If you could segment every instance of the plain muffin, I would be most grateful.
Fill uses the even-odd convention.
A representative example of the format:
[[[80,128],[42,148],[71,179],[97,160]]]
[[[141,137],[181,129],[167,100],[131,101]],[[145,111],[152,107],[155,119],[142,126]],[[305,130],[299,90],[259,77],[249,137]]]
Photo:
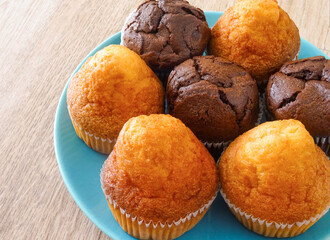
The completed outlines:
[[[123,46],[115,45],[111,45],[99,51],[92,57],[87,60],[70,81],[67,92],[67,104],[69,113],[78,136],[84,140],[87,145],[97,151],[109,154],[121,129],[126,121],[132,117],[144,114],[159,113],[163,113],[164,109],[164,92],[161,82],[153,72],[136,53]]]
[[[210,142],[217,143],[232,140],[255,125],[258,117],[258,91],[256,81],[241,67],[234,63],[220,57],[208,56],[199,56],[186,61],[174,68],[169,77],[166,95],[167,93],[168,112],[175,117],[183,121],[194,133],[198,138],[204,142]]]
[[[129,16],[122,30],[122,44],[136,52],[145,60],[148,65],[154,69],[169,69],[191,57],[202,54],[206,47],[209,39],[211,30],[209,28],[202,10],[190,5],[187,1],[181,0],[151,0],[143,3]]]
[[[283,63],[294,59],[298,53],[300,46],[300,42],[299,31],[295,24],[288,15],[278,4],[276,0],[238,0],[233,7],[229,8],[219,19],[212,29],[208,52],[213,55],[223,57],[240,65],[245,68],[258,83],[261,89],[264,88],[270,75],[279,70]]]
[[[181,121],[169,115],[154,115],[146,116],[142,115],[131,119],[126,123],[120,133],[113,151],[105,162],[101,172],[101,179],[102,187],[114,217],[125,231],[136,238],[149,239],[172,239],[177,237],[194,226],[204,215],[215,197],[218,187],[217,169],[214,160],[203,145]]]
[[[318,144],[328,155],[330,148],[330,79],[329,75],[330,67],[330,61],[321,56],[307,58],[296,61],[291,61],[284,64],[279,71],[270,77],[266,90],[266,100],[268,112],[271,119],[296,119],[302,122],[313,137],[318,137]]]
[[[319,219],[329,209],[330,197],[330,163],[327,157],[318,146],[314,144],[313,139],[305,128],[302,123],[296,120],[282,120],[280,121],[266,122],[245,133],[233,141],[225,151],[220,161],[220,175],[221,191],[232,212],[246,227],[262,235],[273,237],[292,237],[305,231]]]

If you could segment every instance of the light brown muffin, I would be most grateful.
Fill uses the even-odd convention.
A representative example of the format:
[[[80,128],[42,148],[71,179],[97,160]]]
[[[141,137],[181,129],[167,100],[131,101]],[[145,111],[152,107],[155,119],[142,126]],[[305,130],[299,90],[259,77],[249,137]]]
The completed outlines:
[[[314,144],[313,139],[305,128],[302,123],[296,120],[284,120],[264,123],[245,133],[232,142],[223,155],[220,161],[220,176],[221,190],[232,211],[243,224],[250,229],[265,236],[290,237],[297,235],[305,231],[312,225],[328,210],[330,201],[330,162],[322,150]]]
[[[218,181],[216,165],[214,160],[208,151],[189,129],[179,120],[169,115],[152,115],[148,116],[141,116],[130,119],[124,126],[120,133],[113,151],[105,162],[101,174],[102,187],[114,216],[124,230],[136,238],[151,239],[171,239],[179,236],[191,228],[203,217],[213,200],[218,188]],[[135,231],[131,230],[135,227]]]
[[[238,0],[233,7],[229,8],[219,19],[212,29],[210,43],[209,41],[208,52],[213,55],[223,57],[242,66],[258,81],[258,85],[264,87],[270,75],[278,70],[284,62],[294,59],[298,52],[300,47],[300,42],[299,31],[295,24],[290,18],[286,12],[280,8],[275,0]]]
[[[132,117],[144,114],[159,113],[163,113],[164,109],[164,91],[161,83],[157,77],[141,58],[134,52],[125,47],[118,45],[111,45],[99,51],[94,56],[89,58],[71,80],[67,92],[67,101],[69,113],[78,136],[84,140],[86,144],[95,150],[105,153],[110,153],[118,135],[125,122]]]

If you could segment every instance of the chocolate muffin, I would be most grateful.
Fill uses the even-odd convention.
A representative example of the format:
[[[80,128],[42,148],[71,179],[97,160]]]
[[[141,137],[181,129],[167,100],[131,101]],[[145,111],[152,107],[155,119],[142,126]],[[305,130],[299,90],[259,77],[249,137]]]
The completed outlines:
[[[270,77],[266,91],[266,103],[268,111],[268,118],[273,119],[296,119],[302,122],[313,137],[322,137],[320,138],[313,138],[319,141],[318,145],[329,155],[330,118],[330,61],[321,56],[317,56],[296,61],[292,61],[285,63],[279,71]]]
[[[219,57],[209,56],[200,56],[187,60],[174,68],[169,77],[167,87],[168,112],[172,115],[182,120],[194,133],[202,141],[217,143],[231,140],[253,127],[257,119],[258,113],[258,91],[256,81],[241,67],[234,63]]]
[[[179,0],[151,0],[143,3],[129,16],[122,30],[122,44],[139,54],[145,60],[148,65],[154,69],[170,69],[187,59],[197,55],[202,55],[208,42],[210,35],[210,30],[206,21],[203,11],[190,5],[187,1]]]

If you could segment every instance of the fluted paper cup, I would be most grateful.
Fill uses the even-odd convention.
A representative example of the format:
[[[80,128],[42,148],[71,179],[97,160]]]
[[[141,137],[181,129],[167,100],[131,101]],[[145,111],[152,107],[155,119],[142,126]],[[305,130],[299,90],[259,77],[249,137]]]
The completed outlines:
[[[327,156],[329,156],[330,154],[330,136],[326,137],[313,137],[315,143],[324,151]]]
[[[278,238],[293,237],[303,233],[310,227],[319,220],[322,216],[326,214],[329,209],[330,205],[328,205],[326,209],[321,213],[309,219],[300,222],[296,222],[292,224],[272,222],[273,221],[268,221],[264,219],[257,218],[252,215],[248,214],[230,202],[227,198],[225,193],[220,188],[220,192],[224,200],[228,206],[230,210],[243,225],[247,228],[261,235],[268,237],[276,237]]]
[[[92,133],[86,131],[82,129],[83,128],[76,123],[76,122],[71,119],[75,130],[78,137],[82,139],[89,147],[95,150],[104,154],[110,154],[116,142],[116,139],[112,139],[99,137]]]
[[[190,213],[176,221],[170,222],[171,223],[166,222],[162,223],[162,222],[145,221],[137,216],[133,216],[125,211],[125,209],[121,208],[111,197],[104,192],[110,209],[113,215],[116,220],[120,225],[122,229],[130,235],[136,238],[140,239],[144,239],[165,240],[174,239],[180,236],[195,226],[203,217],[208,210],[215,199],[217,195],[217,193],[203,206],[195,212]]]

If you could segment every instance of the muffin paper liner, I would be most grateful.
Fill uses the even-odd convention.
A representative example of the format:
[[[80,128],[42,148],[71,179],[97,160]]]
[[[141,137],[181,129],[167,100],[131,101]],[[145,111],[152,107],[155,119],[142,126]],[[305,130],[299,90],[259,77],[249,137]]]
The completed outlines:
[[[148,222],[135,216],[134,218],[131,214],[128,214],[125,210],[118,206],[118,204],[107,195],[104,193],[108,202],[114,209],[118,209],[118,211],[128,219],[129,219],[133,222],[136,222],[135,221],[140,225],[144,225],[148,228],[150,227],[157,228],[159,225],[162,229],[166,227],[171,228],[175,226],[179,226],[179,225],[191,220],[204,212],[207,212],[204,210],[208,210],[211,205],[215,199],[217,195],[217,193],[202,207],[196,211],[188,214],[184,217],[183,217],[176,221],[171,222],[170,224],[166,222],[164,223],[163,223],[159,221],[155,223],[151,220]]]
[[[104,154],[110,154],[116,142],[116,139],[112,139],[106,138],[106,139],[99,137],[98,137],[93,134],[83,130],[76,122],[71,119],[75,130],[79,138],[80,138],[91,148],[95,150]]]
[[[173,239],[178,237],[195,226],[203,217],[215,199],[217,195],[218,191],[216,191],[215,195],[203,206],[195,212],[190,213],[176,221],[169,223],[165,222],[165,223],[160,222],[146,221],[130,214],[126,212],[123,208],[119,207],[117,203],[112,199],[110,195],[105,193],[101,174],[101,181],[102,189],[107,200],[110,209],[113,215],[116,220],[120,225],[124,231],[133,236],[139,239],[160,239],[164,240],[169,239]]]
[[[262,118],[264,113],[265,105],[264,97],[259,95],[259,108],[258,117],[256,122],[254,126],[257,126],[261,124]]]
[[[221,149],[222,147],[223,151],[229,146],[229,144],[233,141],[231,140],[224,142],[216,142],[218,143],[212,142],[203,142],[204,146],[208,148],[212,148],[212,147],[217,149]]]
[[[312,137],[314,138],[314,142],[324,151],[327,156],[329,156],[330,154],[330,136],[326,137]]]
[[[316,222],[324,215],[329,211],[330,203],[322,213],[316,215],[307,220],[304,220],[300,222],[296,222],[292,224],[279,223],[275,222],[270,222],[253,217],[253,215],[248,214],[240,209],[230,202],[227,198],[225,193],[220,188],[220,193],[228,206],[230,210],[243,225],[247,228],[261,235],[269,237],[275,237],[279,238],[296,236],[304,232]]]
[[[293,61],[299,60],[298,59],[300,51],[300,49],[299,49],[297,54],[296,55],[292,60]]]

